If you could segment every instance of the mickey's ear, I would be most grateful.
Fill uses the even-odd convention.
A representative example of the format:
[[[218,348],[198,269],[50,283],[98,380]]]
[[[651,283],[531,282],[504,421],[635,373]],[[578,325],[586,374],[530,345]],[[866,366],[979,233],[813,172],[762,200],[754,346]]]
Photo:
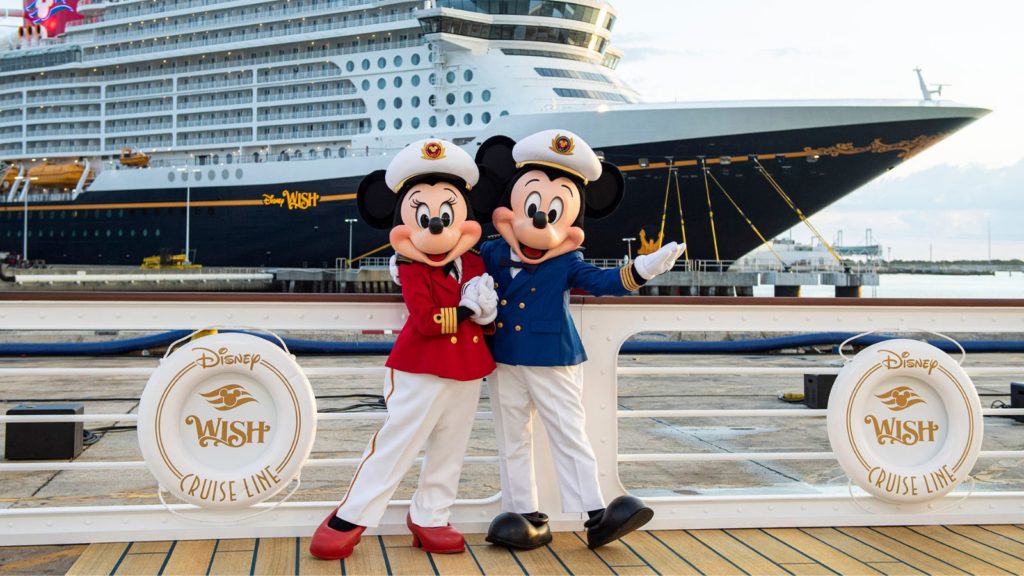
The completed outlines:
[[[496,182],[503,188],[503,184],[509,182],[517,170],[511,153],[516,142],[507,136],[494,136],[485,141],[476,152],[476,163],[487,168]]]
[[[361,218],[373,228],[382,229],[390,229],[394,221],[394,213],[398,197],[385,183],[385,170],[378,170],[368,175],[361,181],[357,193],[357,205]]]
[[[590,182],[586,187],[586,217],[591,218],[602,218],[609,215],[617,208],[624,196],[624,179],[619,169],[610,163],[602,162],[602,175],[598,180]]]
[[[479,166],[480,176],[478,182],[468,194],[475,216],[475,220],[483,224],[490,223],[493,211],[498,207],[504,188],[501,183],[487,167]]]

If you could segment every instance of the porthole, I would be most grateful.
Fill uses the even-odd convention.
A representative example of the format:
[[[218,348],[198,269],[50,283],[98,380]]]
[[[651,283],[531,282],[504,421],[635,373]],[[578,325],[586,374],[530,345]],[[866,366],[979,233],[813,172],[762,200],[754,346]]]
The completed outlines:
[[[237,168],[239,169],[236,169],[235,174],[236,179],[241,179],[243,176],[243,171],[241,168]]]
[[[412,128],[417,129],[420,127],[420,121],[419,117],[416,117],[412,118],[411,123]]]
[[[507,110],[503,110],[500,114],[501,117],[509,116],[509,111]]]
[[[398,55],[396,55],[393,59],[393,63],[395,67],[399,67],[403,64],[403,60],[402,56]]]
[[[380,78],[377,83],[377,87],[380,89],[385,89],[387,84],[385,79],[384,78]]]
[[[484,102],[489,102],[491,99],[491,95],[492,97],[491,91],[486,89],[481,92],[481,97]]]
[[[355,65],[353,61],[348,61],[346,65],[346,70],[349,72],[353,72],[355,67]]]
[[[437,83],[437,78],[436,73],[431,73],[428,77],[428,83],[431,85],[436,85]]]
[[[157,237],[161,236],[161,231],[158,227],[158,229],[156,229],[154,235]]]
[[[421,80],[419,75],[413,75],[411,78],[411,85],[415,87],[420,85]]]
[[[383,99],[379,99],[377,103],[377,106],[379,110],[384,110],[386,107],[386,101]]]
[[[199,169],[194,172],[194,178],[197,182],[202,180],[202,173]]]
[[[397,109],[398,109],[402,108],[403,104],[403,102],[401,98],[396,97],[393,101],[393,106]]]
[[[456,100],[456,97],[454,93],[450,93],[446,95],[446,102],[450,105],[454,105]]]
[[[214,154],[212,157],[212,164],[216,165],[220,163],[220,159],[219,154]]]
[[[230,165],[231,164],[233,163],[233,156],[231,153],[227,153],[229,154],[226,154],[226,163]]]
[[[473,102],[473,97],[472,92],[467,91],[466,93],[465,91],[463,98],[464,102],[468,104]]]
[[[378,121],[378,129],[383,132],[386,128],[386,124],[385,120],[382,119]]]
[[[466,82],[471,82],[474,76],[472,70],[466,70],[463,77]]]
[[[428,125],[433,128],[437,127],[437,119],[435,116],[431,116],[428,120]]]
[[[172,171],[168,173],[168,181],[170,182],[174,182],[176,177],[175,178],[175,173]]]
[[[396,130],[401,129],[403,124],[401,119],[395,119],[393,123],[393,125]]]
[[[484,124],[489,124],[491,120],[491,115],[489,112],[485,112],[481,115],[481,119]]]
[[[347,151],[347,149],[343,147],[339,147],[337,151],[338,158],[342,158],[346,157]]]
[[[431,107],[435,107],[436,105],[436,95],[430,95],[428,99],[428,103]]]
[[[419,97],[414,95],[411,99],[411,104],[413,108],[418,108],[420,105],[421,101]]]
[[[449,84],[453,84],[456,80],[456,75],[454,71],[449,71],[446,75],[446,82]]]
[[[182,180],[183,182],[187,182],[189,178],[189,172],[187,171],[183,171],[181,175]]]
[[[421,58],[419,54],[413,54],[411,58],[411,63],[414,65],[419,65],[421,61]]]
[[[468,113],[467,112],[464,116],[464,124],[468,126],[472,124],[473,120],[473,115]]]
[[[369,70],[370,66],[370,62],[368,59],[364,59],[361,64],[362,69],[365,70]]]
[[[451,127],[455,125],[455,120],[456,122],[454,115],[447,115],[446,120],[446,122],[447,126]]]
[[[403,85],[403,81],[401,77],[400,76],[396,76],[393,80],[393,84],[395,88],[399,88]]]
[[[383,69],[387,66],[387,62],[386,58],[382,57],[380,57],[377,62],[377,65],[379,69]]]
[[[229,177],[229,172],[227,169],[223,169],[221,173],[221,177],[223,180],[227,180]]]
[[[362,90],[367,92],[370,88],[370,82],[368,79],[364,79],[361,84]]]

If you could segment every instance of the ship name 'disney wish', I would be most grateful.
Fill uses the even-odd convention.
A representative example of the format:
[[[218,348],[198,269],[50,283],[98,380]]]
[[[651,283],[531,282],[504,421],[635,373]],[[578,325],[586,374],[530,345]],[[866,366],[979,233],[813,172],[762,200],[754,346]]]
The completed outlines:
[[[262,200],[264,205],[271,206],[285,207],[289,210],[306,210],[317,207],[322,195],[316,192],[308,192],[283,190],[279,196],[274,194],[263,194]]]

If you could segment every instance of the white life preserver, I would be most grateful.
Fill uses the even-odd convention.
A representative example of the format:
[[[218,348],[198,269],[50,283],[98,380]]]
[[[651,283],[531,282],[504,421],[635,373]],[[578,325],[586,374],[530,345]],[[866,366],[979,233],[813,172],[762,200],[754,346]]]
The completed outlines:
[[[310,384],[292,355],[264,339],[244,333],[226,333],[203,337],[187,343],[165,358],[149,379],[139,405],[138,435],[143,457],[162,487],[182,500],[202,507],[223,509],[248,507],[273,496],[294,479],[312,450],[316,426],[316,403]]]
[[[827,424],[830,443],[841,466],[853,482],[873,496],[895,503],[918,503],[942,497],[968,477],[977,459],[983,437],[983,416],[979,397],[970,378],[959,364],[938,348],[917,340],[895,339],[878,343],[866,348],[841,369],[832,388],[828,403]]]

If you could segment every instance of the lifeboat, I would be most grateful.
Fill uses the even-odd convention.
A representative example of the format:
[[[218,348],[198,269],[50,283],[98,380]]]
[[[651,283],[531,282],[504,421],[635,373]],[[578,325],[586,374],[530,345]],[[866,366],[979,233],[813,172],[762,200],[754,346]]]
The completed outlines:
[[[86,169],[79,163],[57,164],[46,162],[42,163],[29,169],[27,175],[33,186],[55,186],[72,187],[77,185]],[[92,178],[91,169],[88,179]]]
[[[12,187],[20,170],[19,166],[15,165],[11,165],[0,169],[0,189],[8,190]]]
[[[136,167],[147,167],[151,158],[146,154],[142,152],[133,150],[127,147],[121,149],[119,160],[122,165]]]

